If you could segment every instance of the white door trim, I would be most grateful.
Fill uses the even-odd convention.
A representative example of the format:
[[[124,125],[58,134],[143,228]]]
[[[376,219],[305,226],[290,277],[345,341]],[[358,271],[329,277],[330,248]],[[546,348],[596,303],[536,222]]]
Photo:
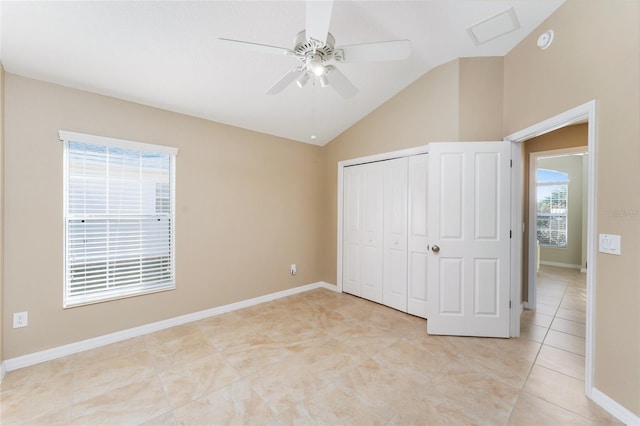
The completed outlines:
[[[512,231],[511,248],[511,258],[510,293],[511,307],[510,330],[510,337],[519,337],[520,333],[520,315],[522,311],[521,295],[522,285],[522,248],[523,240],[522,235],[524,231],[524,222],[522,221],[523,191],[519,190],[523,183],[521,178],[522,174],[522,166],[521,155],[522,149],[521,141],[514,141],[505,137],[505,140],[511,140],[511,227]]]
[[[588,149],[589,155],[588,164],[589,172],[588,176],[587,229],[587,262],[588,266],[586,283],[587,289],[586,324],[585,377],[585,394],[592,399],[593,389],[594,322],[595,309],[594,308],[596,260],[595,252],[596,230],[596,159],[597,153],[596,122],[596,101],[592,100],[506,137],[505,140],[512,142],[512,158],[514,166],[512,172],[512,223],[516,223],[521,228],[523,189],[521,172],[521,142],[571,124],[587,120],[588,124]],[[521,259],[522,253],[521,232],[516,232],[519,242],[512,245],[512,300],[521,301]],[[520,314],[519,309],[512,309],[511,330],[511,335],[515,337],[519,335],[520,321]]]
[[[343,210],[344,206],[343,201],[344,197],[343,190],[344,168],[349,166],[393,159],[428,153],[428,144],[423,146],[374,155],[345,160],[338,162],[338,185],[337,192],[338,196],[337,205],[337,275],[336,280],[338,292],[343,292],[343,283],[342,279],[343,273]]]

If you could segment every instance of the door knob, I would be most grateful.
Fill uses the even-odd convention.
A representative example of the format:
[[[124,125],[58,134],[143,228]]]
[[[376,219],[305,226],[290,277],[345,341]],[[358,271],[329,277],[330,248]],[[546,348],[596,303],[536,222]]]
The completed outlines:
[[[438,253],[440,250],[439,246],[435,245],[432,247],[432,251],[435,253]]]

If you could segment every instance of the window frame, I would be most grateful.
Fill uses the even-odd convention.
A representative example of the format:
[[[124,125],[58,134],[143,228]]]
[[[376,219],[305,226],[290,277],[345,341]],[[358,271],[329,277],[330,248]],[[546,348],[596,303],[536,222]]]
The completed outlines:
[[[541,247],[560,249],[568,249],[569,239],[569,186],[570,182],[567,174],[563,172],[557,171],[566,175],[567,179],[564,181],[560,181],[538,182],[536,175],[536,179],[536,221],[536,236]],[[538,225],[539,215],[538,204],[540,200],[538,198],[538,191],[540,187],[551,187],[549,186],[565,187],[566,189],[565,203],[566,205],[564,214],[555,214],[550,212],[547,216],[548,218],[555,217],[565,217],[565,228],[563,232],[565,236],[565,245],[550,244],[540,241],[538,234],[541,228]],[[542,228],[546,229],[550,231],[550,228]]]
[[[63,142],[63,242],[63,309],[71,308],[161,292],[176,289],[175,236],[175,215],[176,159],[178,152],[177,148],[165,146],[99,136],[59,130],[59,140]],[[118,148],[156,154],[169,155],[169,211],[166,217],[169,223],[168,235],[169,265],[170,282],[163,285],[146,285],[140,282],[140,287],[128,286],[124,289],[112,289],[90,295],[82,294],[75,295],[69,294],[71,282],[70,277],[70,265],[68,253],[69,227],[71,220],[78,220],[78,214],[69,213],[70,196],[69,187],[70,178],[69,161],[69,142],[102,146],[108,148]],[[123,220],[122,214],[87,214],[87,217],[94,216],[103,217],[105,221],[114,220]],[[145,214],[137,214],[138,217],[149,216]],[[141,267],[144,260],[144,257],[140,257]],[[157,215],[155,203],[154,211]]]

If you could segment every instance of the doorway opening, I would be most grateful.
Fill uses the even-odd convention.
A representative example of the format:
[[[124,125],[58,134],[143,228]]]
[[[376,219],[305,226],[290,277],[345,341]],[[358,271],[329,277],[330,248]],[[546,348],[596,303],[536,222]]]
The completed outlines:
[[[515,337],[520,336],[520,315],[526,303],[527,307],[536,306],[530,298],[529,288],[525,287],[526,281],[537,268],[537,262],[531,265],[531,255],[523,257],[524,247],[530,248],[531,244],[524,245],[525,237],[535,242],[538,236],[537,229],[534,233],[532,227],[526,228],[525,216],[528,216],[528,207],[525,211],[525,195],[528,191],[525,186],[525,165],[529,160],[525,155],[525,142],[537,137],[581,123],[586,124],[587,154],[585,161],[588,172],[586,179],[586,253],[584,264],[586,268],[585,287],[586,292],[585,311],[585,366],[584,373],[585,393],[588,397],[592,397],[593,363],[593,345],[595,278],[595,245],[596,237],[595,214],[595,202],[596,122],[596,101],[591,101],[513,134],[504,139],[512,142],[513,169],[512,174],[512,224],[517,229],[521,227],[521,232],[515,232],[512,245],[512,299],[522,301],[520,308],[512,310],[511,335]],[[556,238],[555,244],[562,244],[562,238]],[[537,246],[534,251],[534,257],[537,253]],[[554,268],[548,264],[545,268]],[[560,209],[554,212],[560,214]]]
[[[537,277],[541,265],[573,269],[586,273],[587,267],[588,179],[589,173],[587,139],[587,123],[565,127],[525,142],[525,171],[525,182],[524,189],[528,194],[524,200],[524,225],[525,233],[523,240],[523,288],[526,288],[524,308],[535,309],[537,302]],[[584,146],[550,150],[544,148],[551,145],[574,144],[584,142]]]

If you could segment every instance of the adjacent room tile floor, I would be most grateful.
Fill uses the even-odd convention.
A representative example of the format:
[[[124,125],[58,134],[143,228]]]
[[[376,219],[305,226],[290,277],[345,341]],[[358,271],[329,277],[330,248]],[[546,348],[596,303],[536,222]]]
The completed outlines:
[[[426,321],[356,297],[320,289],[162,331],[7,373],[0,390],[0,423],[38,425],[64,424],[85,425],[108,424],[128,425],[265,424],[351,424],[358,425],[475,424],[556,425],[561,424],[614,424],[618,422],[584,396],[584,330],[585,292],[584,273],[546,267],[539,273],[538,294],[542,309],[522,313],[522,337],[515,339],[489,339],[426,335]]]

